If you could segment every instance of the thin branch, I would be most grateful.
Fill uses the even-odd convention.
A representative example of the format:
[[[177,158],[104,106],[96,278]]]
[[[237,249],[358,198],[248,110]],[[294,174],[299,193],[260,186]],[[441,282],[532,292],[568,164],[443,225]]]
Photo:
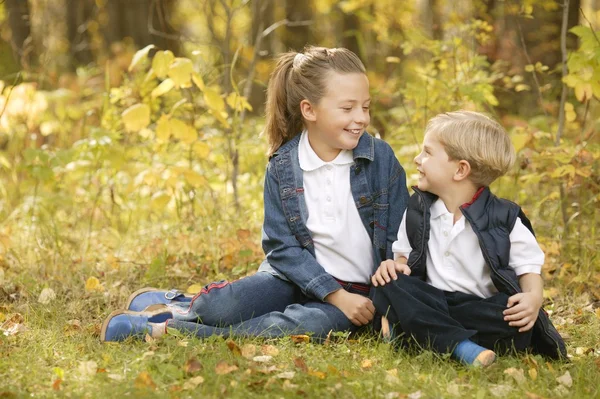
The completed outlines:
[[[541,92],[541,87],[537,78],[537,74],[534,68],[532,72],[533,77],[536,87],[538,96],[538,100],[543,111],[546,117],[548,117],[548,114],[543,105],[543,100]],[[517,19],[517,25],[519,33],[521,44],[528,63],[529,65],[533,65],[532,61],[528,53],[528,52],[519,20]]]
[[[19,71],[16,75],[16,76],[6,98],[2,111],[0,113],[0,118],[2,117],[6,109],[10,99],[10,97],[14,88],[19,80],[21,76],[21,72]]]
[[[561,31],[561,42],[562,64],[562,79],[568,74],[567,65],[567,49],[566,40],[568,25],[569,0],[564,0],[563,7],[563,17]],[[564,107],[567,99],[568,89],[565,83],[562,83],[562,90],[559,111],[559,121],[555,142],[555,146],[558,146],[564,129],[565,121],[565,112]]]
[[[304,26],[312,25],[314,21],[310,20],[298,21],[290,21],[287,19],[283,19],[273,24],[263,31],[263,37],[265,37],[271,33],[273,31],[283,25],[285,25],[289,27]]]

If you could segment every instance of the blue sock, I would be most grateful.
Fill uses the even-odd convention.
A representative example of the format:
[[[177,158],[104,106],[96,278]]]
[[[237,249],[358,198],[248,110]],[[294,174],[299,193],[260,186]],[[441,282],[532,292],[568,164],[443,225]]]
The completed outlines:
[[[473,364],[475,360],[479,354],[487,349],[469,340],[464,340],[458,344],[452,353],[452,357],[466,364]]]

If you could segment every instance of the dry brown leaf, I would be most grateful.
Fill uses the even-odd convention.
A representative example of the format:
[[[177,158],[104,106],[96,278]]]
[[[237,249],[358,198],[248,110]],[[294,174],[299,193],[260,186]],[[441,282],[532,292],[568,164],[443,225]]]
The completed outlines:
[[[23,323],[25,318],[19,313],[14,313],[5,320],[0,327],[0,331],[2,331],[5,336],[9,336],[18,334],[27,330]]]
[[[245,358],[250,359],[255,356],[256,352],[256,346],[252,344],[246,344],[242,346],[241,351],[241,355]]]
[[[156,389],[156,385],[148,372],[144,371],[143,370],[136,378],[134,382],[134,386],[137,388],[142,389],[148,388],[152,389]]]
[[[277,356],[279,353],[279,349],[276,347],[272,345],[263,345],[261,348],[261,352],[265,355],[273,356]]]
[[[562,385],[568,388],[572,387],[573,381],[569,371],[568,370],[561,376],[556,378],[556,381]]]
[[[229,364],[225,361],[220,361],[215,365],[215,370],[216,374],[221,375],[223,375],[228,374],[234,371],[238,370],[238,369],[237,365],[231,365]]]
[[[272,356],[262,355],[264,356],[256,356],[251,359],[256,362],[263,363],[268,362],[272,360]]]
[[[309,343],[310,341],[310,337],[307,335],[291,335],[291,341],[297,344],[302,343]]]
[[[58,391],[60,390],[60,386],[63,380],[59,378],[55,379],[52,385],[52,389],[56,391]]]
[[[239,346],[232,340],[228,340],[226,343],[230,351],[236,356],[241,356],[241,350]]]
[[[184,367],[184,372],[187,374],[194,374],[202,370],[203,367],[196,357],[191,357],[185,362]]]
[[[362,361],[361,366],[364,369],[372,368],[373,364],[372,360],[368,359],[366,359]]]
[[[307,372],[308,370],[308,368],[305,362],[302,358],[298,357],[296,358],[294,358],[294,365],[298,368],[302,370],[303,372]]]
[[[238,238],[242,240],[244,240],[250,238],[251,233],[249,230],[245,229],[238,229],[236,233]]]

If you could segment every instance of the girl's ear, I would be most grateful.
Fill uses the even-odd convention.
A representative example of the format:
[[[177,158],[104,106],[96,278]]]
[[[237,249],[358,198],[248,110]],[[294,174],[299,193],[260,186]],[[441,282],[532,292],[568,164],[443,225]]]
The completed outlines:
[[[458,163],[458,167],[454,175],[454,180],[459,181],[461,181],[465,179],[470,175],[471,171],[471,167],[468,161],[464,160],[460,160]]]
[[[307,100],[305,99],[301,101],[300,106],[302,116],[304,120],[313,122],[316,121],[316,115],[315,110],[311,103]]]

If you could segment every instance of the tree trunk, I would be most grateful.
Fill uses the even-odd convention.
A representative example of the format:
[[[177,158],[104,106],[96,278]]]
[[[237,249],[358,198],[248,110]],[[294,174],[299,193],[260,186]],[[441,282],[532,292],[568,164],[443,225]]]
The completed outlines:
[[[94,6],[93,2],[78,0],[66,0],[67,36],[70,46],[70,53],[73,66],[90,64],[94,58],[91,49],[89,39],[87,32],[87,25],[93,13]]]
[[[27,0],[6,0],[5,6],[8,16],[8,20],[11,32],[11,46],[15,55],[15,58],[19,63],[21,67],[26,69],[30,67],[33,56],[33,42],[31,36],[30,20],[29,5]]]

